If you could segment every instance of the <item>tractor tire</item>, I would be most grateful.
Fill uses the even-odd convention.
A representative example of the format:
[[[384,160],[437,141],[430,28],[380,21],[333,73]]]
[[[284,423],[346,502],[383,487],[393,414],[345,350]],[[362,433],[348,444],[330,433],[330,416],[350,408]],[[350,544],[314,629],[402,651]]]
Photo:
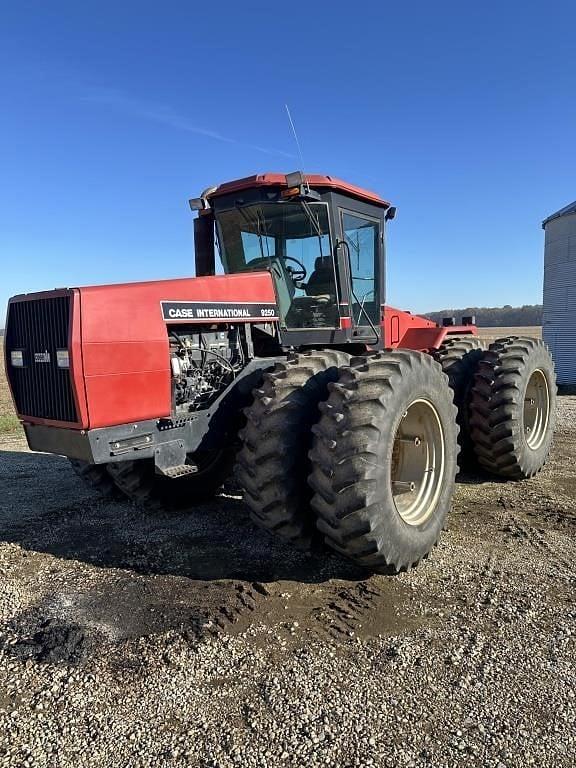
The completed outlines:
[[[439,539],[451,504],[457,470],[458,436],[457,414],[447,377],[430,355],[409,350],[394,350],[354,359],[349,367],[342,369],[338,383],[331,385],[329,399],[319,407],[323,415],[315,428],[313,445],[310,455],[313,467],[309,482],[314,491],[312,506],[317,515],[317,526],[329,546],[358,564],[376,572],[395,573],[410,569],[427,556]]]
[[[156,474],[153,459],[129,460],[107,464],[107,471],[116,488],[132,501],[149,508],[155,509],[163,507],[174,508],[190,506],[210,500],[218,491],[231,474],[236,446],[234,445],[206,456],[204,469],[198,455],[194,456],[200,468],[198,473],[173,479]]]
[[[454,403],[458,410],[457,420],[459,428],[459,434],[458,439],[460,448],[459,461],[460,470],[474,467],[476,459],[470,434],[469,415],[471,393],[475,374],[486,347],[486,343],[476,336],[465,336],[448,338],[432,355],[441,366],[444,373],[448,376],[449,384],[454,394]]]
[[[241,431],[242,445],[237,457],[236,475],[255,523],[303,550],[310,549],[319,539],[310,507],[311,491],[307,483],[307,476],[310,471],[308,453],[311,443],[311,427],[321,418],[317,405],[328,397],[328,384],[337,380],[340,366],[348,364],[351,357],[346,353],[335,350],[313,350],[296,355],[285,363],[278,363],[271,372],[265,374],[262,386],[253,392],[254,402],[244,411],[247,420],[245,428]]]
[[[112,479],[107,471],[107,465],[94,465],[80,460],[70,459],[70,463],[74,471],[90,489],[97,491],[103,498],[113,498],[119,495]]]
[[[480,465],[489,472],[503,478],[522,479],[534,476],[543,466],[548,456],[553,436],[556,413],[556,380],[554,366],[550,353],[543,341],[532,338],[512,336],[495,341],[484,354],[475,377],[472,393],[470,422],[472,442]]]

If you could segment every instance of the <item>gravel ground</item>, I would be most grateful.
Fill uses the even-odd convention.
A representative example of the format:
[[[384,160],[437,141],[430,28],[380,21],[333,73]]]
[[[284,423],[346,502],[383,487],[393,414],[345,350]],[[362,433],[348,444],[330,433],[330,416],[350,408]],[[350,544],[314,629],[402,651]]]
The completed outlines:
[[[189,513],[145,513],[127,502],[104,501],[81,486],[63,458],[28,453],[19,435],[0,438],[0,766],[203,766],[339,766],[574,766],[576,749],[575,587],[576,523],[576,396],[560,398],[558,431],[552,458],[539,477],[522,483],[496,483],[470,476],[459,483],[448,529],[430,559],[413,572],[396,577],[372,576],[330,554],[314,558],[293,552],[253,527],[239,498],[226,495]]]

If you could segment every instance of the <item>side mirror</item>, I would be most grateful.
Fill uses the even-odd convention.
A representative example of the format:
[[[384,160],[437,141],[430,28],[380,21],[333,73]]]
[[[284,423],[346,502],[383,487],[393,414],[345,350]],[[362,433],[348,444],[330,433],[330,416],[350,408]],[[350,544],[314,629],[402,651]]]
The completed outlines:
[[[395,206],[391,206],[386,210],[385,215],[385,221],[389,221],[394,219],[396,215],[397,209]]]

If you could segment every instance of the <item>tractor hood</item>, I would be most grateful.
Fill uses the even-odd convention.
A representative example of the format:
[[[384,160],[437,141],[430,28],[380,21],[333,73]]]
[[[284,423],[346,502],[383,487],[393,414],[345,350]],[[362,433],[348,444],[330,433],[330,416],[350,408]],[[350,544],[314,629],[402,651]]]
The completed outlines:
[[[171,390],[168,327],[175,324],[254,323],[275,321],[278,315],[272,278],[268,272],[252,273],[64,289],[16,296],[9,301],[5,342],[6,370],[18,414],[25,422],[88,429],[169,416],[171,411]]]

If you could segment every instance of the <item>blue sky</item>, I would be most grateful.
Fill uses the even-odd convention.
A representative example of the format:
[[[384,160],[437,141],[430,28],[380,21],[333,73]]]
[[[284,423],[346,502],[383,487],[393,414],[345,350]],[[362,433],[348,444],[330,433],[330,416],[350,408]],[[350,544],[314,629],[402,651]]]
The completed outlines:
[[[417,312],[453,306],[537,303],[541,297],[543,234],[539,223],[547,215],[576,198],[576,86],[576,7],[573,2],[393,3],[289,2],[152,3],[144,2],[32,2],[3,3],[0,37],[0,321],[7,298],[15,293],[61,286],[192,275],[192,219],[186,200],[211,184],[265,170],[292,171],[300,165],[283,105],[289,103],[304,152],[306,171],[332,174],[377,191],[398,206],[398,216],[388,230],[388,302]]]

